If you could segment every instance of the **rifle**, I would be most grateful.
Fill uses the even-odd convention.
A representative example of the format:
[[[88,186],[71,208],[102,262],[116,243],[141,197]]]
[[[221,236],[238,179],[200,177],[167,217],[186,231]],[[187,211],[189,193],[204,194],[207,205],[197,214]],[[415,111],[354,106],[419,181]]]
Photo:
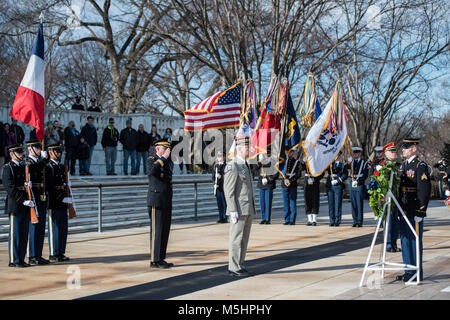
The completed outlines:
[[[68,165],[65,165],[65,171],[66,189],[66,196],[72,198],[72,203],[70,203],[68,204],[69,214],[69,219],[75,218],[77,216],[73,201],[72,193],[70,185],[69,177],[68,172]]]
[[[217,194],[218,184],[218,166],[216,162],[215,174],[215,178],[214,191],[214,196],[218,195]]]
[[[29,166],[30,165],[26,164],[25,169],[26,186],[26,190],[28,195],[28,200],[32,200],[35,206],[36,207],[30,207],[30,209],[31,223],[34,224],[38,223],[38,217],[37,206],[32,189],[30,186],[30,181]]]

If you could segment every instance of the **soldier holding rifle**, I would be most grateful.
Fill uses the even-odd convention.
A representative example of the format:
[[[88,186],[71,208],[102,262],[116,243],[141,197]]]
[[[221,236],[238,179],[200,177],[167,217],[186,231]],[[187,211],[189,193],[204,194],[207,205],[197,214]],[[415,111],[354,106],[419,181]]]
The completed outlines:
[[[25,262],[28,237],[30,217],[30,207],[35,206],[31,201],[27,200],[25,172],[25,166],[23,161],[23,148],[22,144],[15,144],[8,147],[8,150],[11,161],[3,166],[2,181],[7,193],[6,206],[6,212],[9,216],[10,225],[8,242],[9,258],[9,267],[16,267],[21,268],[31,266]]]
[[[31,188],[36,206],[36,209],[38,213],[38,223],[29,223],[29,265],[44,265],[50,262],[42,257],[42,253],[45,235],[45,229],[47,214],[47,196],[45,188],[45,180],[44,176],[45,172],[44,168],[46,167],[47,152],[41,150],[42,146],[40,140],[29,140],[27,143],[28,155],[25,160],[27,166],[29,171],[29,177],[31,181]]]

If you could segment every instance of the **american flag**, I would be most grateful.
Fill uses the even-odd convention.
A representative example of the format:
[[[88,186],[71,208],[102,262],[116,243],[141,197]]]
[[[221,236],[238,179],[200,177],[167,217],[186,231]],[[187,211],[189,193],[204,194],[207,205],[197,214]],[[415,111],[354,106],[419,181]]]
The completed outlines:
[[[239,124],[241,110],[241,81],[224,91],[220,91],[202,101],[195,106],[184,112],[185,118],[185,130],[190,131],[205,130],[214,128],[216,129],[240,126]]]

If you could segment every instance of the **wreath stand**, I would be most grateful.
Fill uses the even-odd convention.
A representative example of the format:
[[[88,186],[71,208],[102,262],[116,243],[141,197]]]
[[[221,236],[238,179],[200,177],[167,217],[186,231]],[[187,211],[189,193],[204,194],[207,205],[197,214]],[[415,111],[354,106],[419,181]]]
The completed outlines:
[[[415,274],[404,284],[407,285],[418,285],[420,282],[419,278],[420,264],[414,265],[386,262],[387,235],[387,231],[389,230],[389,224],[391,212],[391,201],[393,200],[399,211],[402,215],[416,239],[416,264],[420,261],[421,257],[419,255],[419,241],[418,232],[414,229],[400,205],[392,192],[393,177],[394,173],[391,172],[389,188],[386,197],[387,200],[383,207],[383,215],[378,218],[378,222],[374,236],[371,245],[359,287],[363,286],[366,273],[369,270],[378,271],[376,270],[381,270],[381,279],[383,279],[385,270],[416,270]],[[381,217],[383,217],[387,206],[387,211],[384,231],[384,239],[382,261],[371,265],[369,264],[382,221]]]

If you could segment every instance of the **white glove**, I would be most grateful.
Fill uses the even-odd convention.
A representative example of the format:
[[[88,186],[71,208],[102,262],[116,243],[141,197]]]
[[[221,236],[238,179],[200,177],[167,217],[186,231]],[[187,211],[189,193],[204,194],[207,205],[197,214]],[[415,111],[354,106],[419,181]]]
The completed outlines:
[[[338,184],[338,180],[333,180],[331,181],[332,185],[334,185]]]
[[[27,184],[27,182],[24,183],[25,188],[29,187],[28,186],[29,185],[30,188],[32,188],[32,181],[30,180],[28,184],[28,185]]]
[[[448,198],[450,195],[450,190],[446,190],[445,194]]]
[[[382,168],[382,166],[381,165],[377,165],[376,167],[376,171],[380,171]]]
[[[29,200],[25,200],[23,203],[23,205],[30,207],[35,207],[35,205],[33,201]]]
[[[358,182],[357,181],[353,181],[352,183],[352,187],[354,188],[358,187]]]
[[[47,151],[41,151],[41,157],[45,159],[49,158],[48,157],[48,155]]]
[[[73,202],[72,197],[66,197],[61,201],[64,203],[68,204],[72,204]]]
[[[268,181],[267,182],[267,178],[263,178],[262,180],[262,184],[265,185],[266,185]]]
[[[238,212],[231,212],[230,215],[231,221],[232,223],[236,223],[238,222],[238,218],[239,218]]]
[[[353,158],[352,160],[352,157],[349,157],[348,160],[348,162],[352,162]]]
[[[221,175],[219,174],[217,174],[217,178],[220,179],[221,177]]]
[[[415,216],[414,219],[415,222],[419,223],[424,219],[421,217]]]
[[[308,180],[307,180],[309,185],[312,185],[314,181],[314,179],[312,178],[308,178]]]

